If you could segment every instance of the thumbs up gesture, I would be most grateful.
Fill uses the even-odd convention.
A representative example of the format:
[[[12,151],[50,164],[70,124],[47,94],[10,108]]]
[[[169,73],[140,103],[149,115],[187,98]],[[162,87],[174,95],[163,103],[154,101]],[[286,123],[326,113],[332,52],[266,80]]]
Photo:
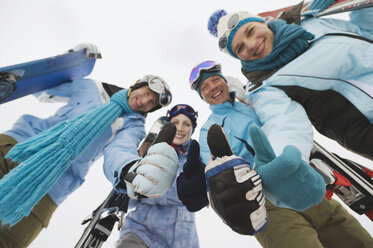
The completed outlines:
[[[325,194],[326,189],[324,181],[321,175],[316,172],[309,164],[302,160],[300,151],[295,147],[290,145],[285,147],[283,153],[277,158],[266,136],[258,126],[253,125],[249,127],[249,131],[253,144],[255,152],[255,169],[262,179],[263,189],[264,194],[271,202],[277,206],[286,207],[298,210],[304,210],[313,205],[317,204],[321,201]]]
[[[212,156],[205,170],[207,182],[208,197],[213,209],[228,226],[233,230],[238,233],[246,235],[253,235],[264,229],[267,222],[267,215],[264,197],[262,193],[262,188],[261,179],[257,173],[251,169],[248,161],[234,155],[223,130],[219,125],[214,124],[210,128],[207,136],[207,140]]]
[[[205,170],[205,164],[200,161],[200,148],[198,143],[196,140],[192,140],[189,146],[188,152],[187,159],[183,167],[183,172],[180,173],[177,179],[177,189],[178,197],[181,201],[187,208],[189,211],[194,212],[198,211],[204,207],[208,205],[208,202],[206,190],[206,182],[204,170]]]

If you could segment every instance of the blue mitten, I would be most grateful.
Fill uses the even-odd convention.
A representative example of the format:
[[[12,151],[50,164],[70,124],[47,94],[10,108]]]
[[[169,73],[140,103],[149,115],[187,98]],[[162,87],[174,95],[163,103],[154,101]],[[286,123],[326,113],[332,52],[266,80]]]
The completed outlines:
[[[264,194],[274,205],[281,207],[288,207],[299,211],[304,210],[316,204],[320,203],[325,194],[326,190],[325,183],[321,175],[316,172],[309,164],[302,160],[300,151],[293,146],[286,146],[282,154],[277,158],[266,136],[258,126],[252,124],[249,129],[255,152],[255,169],[262,179],[263,189]]]
[[[130,198],[137,199],[144,196],[149,197],[157,197],[161,196],[170,188],[176,177],[179,161],[177,154],[173,147],[164,142],[161,142],[151,146],[148,150],[147,155],[132,165],[128,173],[124,179],[127,189],[127,193]]]
[[[326,9],[336,1],[337,0],[313,0],[309,8],[309,10],[318,10],[320,12]]]

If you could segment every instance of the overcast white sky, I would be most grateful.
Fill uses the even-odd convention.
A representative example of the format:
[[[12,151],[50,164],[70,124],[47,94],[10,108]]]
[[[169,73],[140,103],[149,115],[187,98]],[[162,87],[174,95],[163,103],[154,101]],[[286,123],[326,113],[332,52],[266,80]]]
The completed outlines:
[[[104,58],[98,61],[90,78],[127,87],[146,74],[156,74],[164,78],[170,85],[174,96],[172,104],[188,103],[198,110],[200,114],[197,128],[201,126],[209,114],[208,106],[188,87],[188,77],[193,65],[207,59],[212,59],[223,63],[223,74],[235,76],[244,81],[239,62],[220,52],[217,47],[217,40],[207,32],[207,20],[211,13],[217,9],[224,9],[228,11],[246,10],[257,13],[297,3],[295,0],[278,1],[272,0],[260,1],[224,0],[205,1],[199,0],[152,0],[134,1],[108,0],[104,1],[94,0],[2,0],[0,4],[0,29],[2,33],[0,51],[0,67],[11,65],[60,54],[81,43],[95,43],[100,49]],[[54,247],[58,248],[73,247],[81,236],[83,229],[79,222],[100,204],[110,191],[111,186],[103,174],[100,160],[93,167],[86,178],[86,183],[66,200],[56,211],[47,230],[43,231],[30,247],[35,248]],[[197,226],[199,233],[201,247],[261,247],[255,238],[236,234],[223,224],[211,209],[205,209],[197,214]],[[40,104],[31,95],[21,99],[0,105],[0,132],[8,130],[20,115],[27,113],[42,117],[50,116],[61,104]],[[316,134],[316,139],[330,149],[345,157],[351,158],[373,168],[372,162],[341,149],[336,143]],[[354,214],[366,229],[373,235],[373,223],[365,217]],[[146,128],[149,128],[153,121],[167,110],[163,109],[148,115]],[[113,247],[113,243],[119,238],[116,229],[103,247]],[[193,138],[198,138],[198,131]]]

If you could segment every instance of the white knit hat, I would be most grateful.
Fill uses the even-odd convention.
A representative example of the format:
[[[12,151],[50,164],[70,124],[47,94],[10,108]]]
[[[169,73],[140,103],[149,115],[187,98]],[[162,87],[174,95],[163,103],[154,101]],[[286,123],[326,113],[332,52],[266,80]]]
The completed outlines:
[[[211,34],[212,34],[218,38],[218,43],[220,50],[232,56],[237,58],[237,56],[232,52],[231,47],[231,42],[237,30],[243,25],[248,22],[266,22],[262,17],[243,11],[233,12],[229,14],[223,10],[218,10],[211,15],[209,19],[208,28]]]

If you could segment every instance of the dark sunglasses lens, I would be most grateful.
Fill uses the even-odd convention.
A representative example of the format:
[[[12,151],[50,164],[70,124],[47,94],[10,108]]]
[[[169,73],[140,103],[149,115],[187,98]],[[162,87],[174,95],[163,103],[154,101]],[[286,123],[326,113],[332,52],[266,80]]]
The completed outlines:
[[[220,49],[224,49],[227,45],[228,40],[227,36],[224,36],[219,39],[219,44],[218,44]]]
[[[166,94],[161,94],[160,99],[160,101],[159,99],[161,105],[165,105],[169,103],[170,102],[170,98],[171,98],[169,94],[165,93]]]

